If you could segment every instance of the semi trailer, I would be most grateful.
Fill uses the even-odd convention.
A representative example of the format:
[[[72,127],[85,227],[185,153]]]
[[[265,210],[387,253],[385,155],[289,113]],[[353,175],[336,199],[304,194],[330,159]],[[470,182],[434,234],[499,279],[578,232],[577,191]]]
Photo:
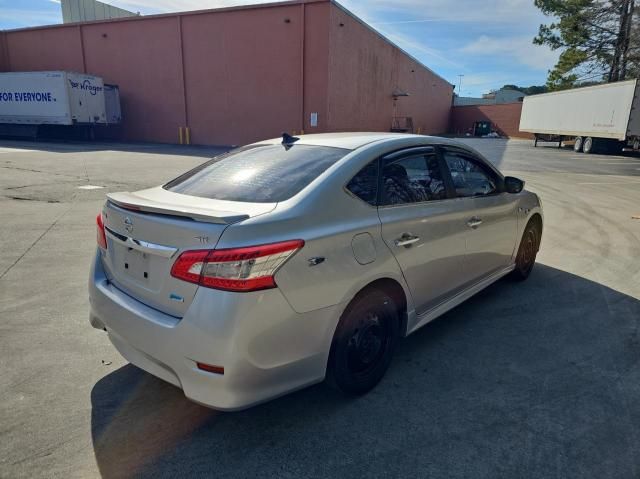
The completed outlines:
[[[539,141],[557,141],[560,147],[564,141],[574,141],[574,151],[586,153],[619,153],[626,147],[631,147],[637,151],[640,147],[640,100],[637,80],[632,80],[528,96],[524,97],[519,131],[533,133],[535,147]]]
[[[118,124],[121,120],[119,92],[117,85],[105,85],[102,78],[92,75],[61,71],[45,71],[41,72],[12,72],[0,73],[0,135],[9,136],[23,136],[35,138],[44,133],[56,133],[79,132],[91,137],[96,127]]]

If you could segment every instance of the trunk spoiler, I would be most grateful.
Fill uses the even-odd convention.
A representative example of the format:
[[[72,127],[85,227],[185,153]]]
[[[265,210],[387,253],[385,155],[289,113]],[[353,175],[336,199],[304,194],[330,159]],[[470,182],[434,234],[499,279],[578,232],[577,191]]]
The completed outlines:
[[[184,217],[196,221],[217,224],[232,224],[250,218],[250,215],[234,212],[215,210],[193,206],[186,206],[170,204],[142,196],[135,193],[123,192],[106,194],[108,202],[120,208],[131,211],[164,215]]]

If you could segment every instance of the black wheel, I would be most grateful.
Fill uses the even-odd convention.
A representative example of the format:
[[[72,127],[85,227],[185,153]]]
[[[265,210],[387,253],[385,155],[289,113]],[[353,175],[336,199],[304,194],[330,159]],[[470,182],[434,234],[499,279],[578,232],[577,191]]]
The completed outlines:
[[[637,139],[637,138],[633,141],[633,145],[632,146],[634,151],[636,151],[640,149],[640,139]]]
[[[593,152],[594,150],[594,142],[592,138],[590,137],[586,137],[583,141],[583,151],[585,154],[589,154]]]
[[[523,234],[516,258],[515,270],[511,274],[512,278],[521,281],[528,278],[534,266],[539,245],[540,239],[540,233],[537,226],[531,221],[527,226]]]
[[[342,315],[334,336],[329,359],[328,372],[330,382],[343,392],[351,394],[363,394],[374,388],[384,375],[390,363],[398,337],[400,320],[396,304],[388,294],[376,289],[372,289],[355,298]]]
[[[574,151],[577,152],[581,152],[583,147],[583,138],[579,136],[575,138],[574,147]]]

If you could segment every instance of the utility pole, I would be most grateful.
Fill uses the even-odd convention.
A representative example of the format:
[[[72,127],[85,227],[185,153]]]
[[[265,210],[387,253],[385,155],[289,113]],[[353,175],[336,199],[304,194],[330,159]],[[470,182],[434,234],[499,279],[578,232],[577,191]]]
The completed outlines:
[[[462,78],[465,76],[462,74],[458,74],[457,76],[459,77],[458,94],[460,97],[462,94],[462,89],[461,91],[462,83]]]

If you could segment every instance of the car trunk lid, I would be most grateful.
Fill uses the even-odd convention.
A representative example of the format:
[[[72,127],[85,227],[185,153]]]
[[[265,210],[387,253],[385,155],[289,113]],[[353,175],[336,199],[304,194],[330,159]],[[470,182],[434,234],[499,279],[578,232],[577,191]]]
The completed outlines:
[[[145,304],[180,319],[184,315],[199,286],[171,277],[171,267],[182,251],[198,249],[213,249],[224,231],[229,225],[271,211],[276,205],[233,202],[193,197],[170,192],[159,187],[135,193],[115,193],[107,195],[108,200],[103,210],[104,222],[108,248],[103,255],[103,262],[109,279],[119,289]]]

